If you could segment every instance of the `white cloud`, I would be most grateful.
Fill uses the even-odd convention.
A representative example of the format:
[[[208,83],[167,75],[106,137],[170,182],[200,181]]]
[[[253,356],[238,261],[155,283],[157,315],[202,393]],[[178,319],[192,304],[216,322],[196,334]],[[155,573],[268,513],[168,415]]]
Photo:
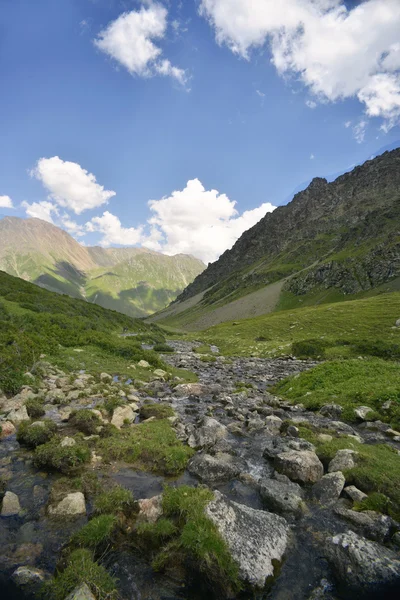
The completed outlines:
[[[315,159],[315,155],[311,153],[310,156],[310,160],[314,160]]]
[[[353,134],[354,137],[359,144],[363,143],[365,138],[366,129],[368,124],[367,121],[362,119],[352,128]]]
[[[142,6],[139,11],[132,11],[121,14],[116,20],[111,22],[98,36],[94,41],[95,46],[128,70],[130,74],[145,77],[150,77],[158,74],[175,78],[178,82],[184,85],[187,79],[185,71],[172,65],[169,60],[161,58],[162,52],[161,48],[155,44],[153,40],[161,40],[165,37],[168,24],[167,20],[168,12],[166,8],[157,2],[151,2],[147,8]]]
[[[77,214],[81,214],[85,210],[96,208],[108,202],[109,199],[116,195],[114,191],[105,190],[104,187],[98,184],[95,176],[84,169],[79,164],[72,162],[64,161],[57,156],[50,158],[41,158],[37,163],[36,167],[31,171],[31,175],[40,181],[49,192],[49,199],[53,200],[57,205],[71,210]]]
[[[85,235],[85,227],[81,225],[80,225],[71,219],[70,219],[69,215],[65,214],[62,216],[61,223],[63,228],[66,229],[69,234],[75,237],[81,237]]]
[[[305,103],[307,107],[311,109],[315,109],[317,107],[317,103],[315,101],[311,100],[307,100]]]
[[[56,206],[50,202],[46,201],[35,202],[30,204],[24,200],[21,205],[25,210],[27,216],[40,219],[52,223],[54,223],[51,213],[58,214],[58,210]]]
[[[143,227],[136,228],[132,227],[127,229],[123,227],[119,218],[108,211],[105,211],[101,217],[94,217],[86,225],[86,230],[89,232],[99,232],[103,234],[103,236],[99,243],[103,246],[107,247],[113,244],[124,245],[128,246],[137,244],[141,242]]]
[[[201,0],[200,11],[214,28],[217,42],[226,45],[235,53],[246,59],[250,58],[252,50],[269,43],[272,55],[272,62],[280,75],[294,75],[300,78],[317,99],[326,102],[355,97],[364,104],[368,117],[383,117],[385,131],[400,122],[400,46],[399,42],[400,20],[400,0],[365,0],[349,10],[341,0],[251,0]]]
[[[349,128],[351,126],[352,122],[353,121],[348,120],[350,121],[346,121],[344,124],[345,128]]]
[[[266,94],[261,91],[257,89],[256,90],[257,95],[261,97],[262,98],[264,98]]]
[[[1,196],[0,197],[0,208],[13,208],[13,203],[11,199],[8,195],[3,195]]]
[[[221,194],[216,190],[207,191],[198,179],[189,180],[184,190],[174,191],[171,196],[149,202],[149,206],[154,215],[148,222],[152,228],[151,234],[141,242],[143,246],[172,255],[180,253],[192,254],[206,262],[213,262],[227,249],[231,247],[244,231],[256,224],[267,212],[271,212],[275,207],[268,203],[263,204],[256,209],[245,211],[241,216],[235,208],[235,201],[231,201],[225,194]]]

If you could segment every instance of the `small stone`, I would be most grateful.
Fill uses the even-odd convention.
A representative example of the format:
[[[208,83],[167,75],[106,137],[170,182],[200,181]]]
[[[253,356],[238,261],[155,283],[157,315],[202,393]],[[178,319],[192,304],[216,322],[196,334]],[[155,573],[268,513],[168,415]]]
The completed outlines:
[[[162,495],[158,495],[148,499],[142,499],[138,501],[139,507],[139,513],[138,518],[143,521],[151,523],[155,523],[158,519],[163,513],[162,502]]]
[[[60,445],[62,447],[71,447],[76,445],[76,442],[74,438],[68,437],[64,437],[61,442]]]
[[[207,386],[203,384],[197,383],[189,383],[185,384],[180,384],[175,387],[175,394],[180,397],[189,396],[191,395],[196,396],[201,396],[207,394],[209,390]]]
[[[90,589],[86,583],[83,583],[72,591],[71,594],[68,595],[65,600],[96,600],[96,598],[92,593]]]
[[[396,327],[400,327],[400,319],[397,319],[395,325]]]
[[[325,475],[316,483],[314,485],[312,489],[312,493],[315,499],[325,505],[336,502],[340,495],[345,485],[345,478],[342,472],[338,471],[339,472],[332,472]]]
[[[368,420],[368,415],[373,412],[374,412],[372,408],[367,406],[361,406],[354,409],[355,416],[356,415],[360,420],[364,421]]]
[[[120,406],[115,409],[112,417],[111,424],[119,429],[128,422],[130,424],[134,422],[137,415],[130,406]]]
[[[16,428],[15,427],[11,421],[5,421],[0,423],[0,439],[3,439],[12,435],[16,432]]]
[[[317,436],[318,441],[319,441],[322,443],[328,443],[332,441],[333,440],[333,436],[328,434],[319,433]]]
[[[342,471],[353,468],[355,464],[354,458],[357,453],[353,450],[349,449],[342,449],[338,450],[334,458],[330,462],[328,468],[328,472]]]
[[[296,426],[292,425],[291,425],[287,428],[286,432],[287,436],[297,438],[299,437],[299,430]]]
[[[45,580],[45,573],[41,570],[32,567],[22,566],[16,569],[12,574],[11,578],[17,586],[35,585],[40,584]]]
[[[228,433],[227,428],[215,419],[210,417],[204,417],[200,424],[189,436],[188,445],[192,448],[211,448],[219,440],[226,437]]]
[[[365,493],[360,490],[355,486],[348,486],[344,488],[344,492],[355,502],[360,502],[368,497]]]
[[[138,366],[142,368],[150,368],[150,364],[146,361],[145,360],[141,360],[138,362]]]
[[[108,383],[112,382],[113,379],[112,376],[107,373],[101,373],[100,376],[100,380],[104,383]]]
[[[167,372],[161,369],[157,369],[153,371],[153,373],[156,377],[165,378],[167,374]]]
[[[86,508],[84,494],[79,492],[68,494],[64,499],[55,506],[50,506],[48,510],[50,515],[55,516],[75,516],[82,515],[86,514]]]
[[[277,455],[275,458],[275,467],[277,471],[287,476],[291,479],[303,483],[314,483],[320,479],[324,473],[323,465],[314,452],[310,451],[288,451]]]
[[[1,516],[5,517],[18,515],[21,510],[21,506],[20,505],[18,496],[14,493],[10,491],[6,491],[6,492],[3,498],[2,505]]]

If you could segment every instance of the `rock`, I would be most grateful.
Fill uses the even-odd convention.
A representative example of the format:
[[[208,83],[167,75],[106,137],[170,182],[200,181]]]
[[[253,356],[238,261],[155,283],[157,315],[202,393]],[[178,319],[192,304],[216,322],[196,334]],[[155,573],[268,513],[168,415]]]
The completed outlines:
[[[11,578],[17,586],[23,587],[28,585],[31,586],[31,585],[35,586],[42,583],[45,579],[46,575],[44,571],[32,567],[24,566],[19,567],[12,573]]]
[[[360,420],[364,421],[368,420],[368,414],[374,412],[372,408],[367,406],[361,406],[354,409],[355,416],[356,415]]]
[[[4,495],[2,503],[1,516],[5,517],[18,515],[21,510],[21,508],[18,496],[14,493],[10,491],[6,491],[5,495]]]
[[[326,554],[335,571],[337,577],[345,586],[349,587],[357,593],[364,593],[374,597],[389,591],[392,586],[399,583],[400,573],[400,560],[394,552],[374,542],[369,541],[350,531],[328,538],[326,546]]]
[[[71,447],[76,445],[76,442],[74,438],[68,437],[64,437],[61,442],[60,445],[62,447]]]
[[[301,512],[302,506],[302,499],[303,493],[300,486],[287,479],[287,482],[274,479],[265,479],[260,480],[260,494],[267,508],[272,511],[282,513],[297,513]]]
[[[151,523],[155,523],[158,519],[163,513],[162,502],[162,495],[158,495],[153,497],[149,499],[142,499],[138,501],[139,507],[139,512],[138,519],[147,522]]]
[[[55,506],[50,506],[48,510],[49,514],[53,516],[73,516],[82,515],[86,514],[86,508],[84,494],[79,492],[68,494],[64,499]]]
[[[292,450],[299,451],[312,451],[316,448],[310,443],[300,438],[299,439],[291,438],[285,438],[278,436],[267,439],[264,446],[263,455],[266,458],[275,458],[278,454]]]
[[[214,499],[206,508],[206,514],[215,525],[228,547],[233,558],[238,564],[240,578],[254,586],[263,588],[268,578],[274,575],[275,568],[282,560],[288,544],[289,527],[285,519],[277,515],[255,509],[229,501],[219,492],[215,490]]]
[[[126,422],[133,423],[136,418],[137,414],[134,412],[130,406],[120,406],[113,411],[113,415],[111,420],[111,424],[120,429]]]
[[[277,455],[275,458],[275,467],[277,471],[289,477],[290,479],[304,483],[314,483],[320,479],[324,473],[323,465],[314,452],[310,451],[288,451]]]
[[[174,392],[179,397],[189,396],[191,395],[196,396],[200,396],[204,395],[208,393],[208,389],[206,385],[198,383],[188,383],[184,384],[180,384],[176,386]]]
[[[339,405],[335,404],[331,403],[333,404],[328,404],[321,407],[320,411],[319,411],[321,415],[334,419],[340,418],[341,415],[343,411],[343,407]]]
[[[351,522],[362,530],[363,535],[373,540],[381,542],[386,541],[389,536],[392,524],[392,520],[389,516],[378,513],[374,511],[368,511],[368,510],[360,512],[349,509],[343,504],[339,503],[335,508],[335,513],[345,519]]]
[[[240,468],[237,462],[233,459],[231,455],[223,453],[217,453],[216,457],[208,454],[196,454],[191,460],[188,465],[188,471],[198,477],[203,481],[210,482],[223,481],[227,481],[236,477],[240,473]]]
[[[328,472],[344,471],[344,470],[353,468],[355,465],[354,457],[357,453],[353,450],[349,449],[342,449],[338,450],[334,458],[330,462],[328,466]]]
[[[192,448],[211,448],[218,440],[227,436],[227,428],[216,420],[210,417],[204,417],[201,423],[201,426],[193,430],[188,440],[188,445]]]
[[[322,443],[328,443],[332,441],[333,440],[333,436],[328,434],[319,433],[317,436],[318,441]]]
[[[342,472],[338,471],[336,472],[332,472],[325,475],[316,483],[314,485],[312,489],[312,493],[315,499],[325,505],[336,502],[340,495],[345,485],[345,478]]]
[[[398,327],[400,327],[400,319],[396,320],[395,326]]]
[[[84,583],[74,589],[66,598],[65,600],[96,600],[96,598],[92,593],[90,589],[86,583]]]
[[[69,419],[73,411],[72,410],[72,409],[65,407],[64,407],[59,410],[59,416],[62,422],[67,422]]]
[[[157,377],[159,377],[163,379],[166,377],[167,373],[167,372],[161,369],[157,369],[153,371],[153,374]]]
[[[267,428],[269,431],[278,433],[282,425],[283,421],[279,417],[274,415],[269,415],[271,416],[267,416],[265,420],[265,424]],[[298,436],[294,436],[292,437],[296,437]]]
[[[360,502],[369,496],[354,486],[348,486],[344,488],[344,492],[355,502]]]
[[[113,381],[113,380],[112,376],[107,373],[102,373],[101,372],[100,377],[101,382],[105,383],[109,383]]]
[[[16,432],[16,428],[15,427],[11,421],[3,421],[1,422],[0,423],[0,439],[3,439],[12,435]]]
[[[150,368],[150,364],[146,361],[145,360],[141,360],[138,362],[138,366],[142,368]]]
[[[286,435],[290,437],[297,438],[299,437],[299,430],[296,426],[292,425],[291,425],[287,428],[286,433]]]
[[[400,531],[398,531],[393,535],[392,540],[392,542],[398,547],[400,548]]]
[[[29,416],[28,414],[25,406],[23,406],[17,410],[13,410],[8,414],[7,419],[13,423],[14,425],[18,425],[20,423],[25,420],[29,420]]]

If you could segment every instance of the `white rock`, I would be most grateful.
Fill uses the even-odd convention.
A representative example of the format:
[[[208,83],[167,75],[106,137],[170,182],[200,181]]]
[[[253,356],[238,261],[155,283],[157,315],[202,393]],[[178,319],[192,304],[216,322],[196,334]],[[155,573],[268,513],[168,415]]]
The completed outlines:
[[[25,566],[20,566],[13,572],[11,578],[15,583],[16,585],[21,586],[32,585],[39,584],[43,582],[45,578],[45,574],[42,570],[31,567]]]
[[[367,406],[361,406],[354,409],[354,412],[359,419],[364,421],[369,419],[368,418],[368,414],[374,412],[372,408]]]
[[[134,412],[130,406],[122,406],[116,408],[113,412],[112,421],[111,419],[111,424],[120,429],[126,422],[133,423],[137,415]]]
[[[282,452],[275,457],[275,467],[278,472],[282,473],[294,481],[298,481],[304,483],[314,483],[320,479],[324,473],[324,469],[322,464],[315,452],[306,450],[304,451],[294,451]]]
[[[150,368],[150,364],[146,361],[145,360],[141,360],[138,362],[138,366],[142,368]]]
[[[167,372],[161,369],[157,369],[153,371],[153,374],[157,377],[164,378],[167,374]]]
[[[22,510],[20,505],[18,496],[14,493],[10,491],[6,491],[5,495],[4,495],[2,503],[1,516],[5,517],[18,515],[18,513]]]
[[[48,510],[50,515],[55,516],[73,516],[82,515],[86,514],[86,508],[84,494],[79,492],[68,494],[64,499],[55,506],[50,506]]]
[[[143,521],[151,523],[155,523],[158,519],[163,513],[162,502],[162,495],[158,495],[153,497],[149,499],[142,499],[138,501],[139,507],[139,513],[138,518]]]
[[[96,597],[94,596],[86,583],[83,583],[72,591],[71,594],[68,595],[65,600],[96,600]]]
[[[60,445],[62,447],[71,447],[76,445],[76,440],[70,437],[64,437],[61,442]]]
[[[369,496],[360,490],[355,486],[348,486],[344,488],[344,492],[354,501],[360,502]]]
[[[107,373],[104,373],[104,372],[100,374],[100,380],[104,383],[111,382],[113,380],[112,376]]]
[[[17,425],[23,421],[28,420],[29,420],[29,416],[28,414],[25,406],[20,407],[22,408],[16,410],[12,410],[8,415],[8,420],[12,422],[15,425]]]

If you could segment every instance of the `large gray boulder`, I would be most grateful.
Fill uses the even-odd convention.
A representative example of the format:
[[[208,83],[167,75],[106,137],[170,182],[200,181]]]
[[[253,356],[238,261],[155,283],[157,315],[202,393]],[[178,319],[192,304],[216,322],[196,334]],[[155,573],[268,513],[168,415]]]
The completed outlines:
[[[211,448],[217,441],[226,437],[228,432],[226,427],[213,418],[209,417],[204,417],[200,426],[194,429],[190,435],[188,441],[188,445],[193,448]]]
[[[375,542],[371,542],[350,531],[328,538],[326,545],[326,555],[341,583],[355,591],[358,598],[363,594],[383,594],[392,587],[400,585],[400,560],[397,554]]]
[[[268,578],[274,576],[275,567],[282,561],[287,548],[289,536],[289,528],[285,519],[277,515],[264,511],[257,510],[228,500],[217,490],[214,494],[214,499],[206,508],[206,514],[216,526],[220,534],[225,541],[233,558],[238,564],[240,578],[253,586],[263,588]]]
[[[337,501],[345,485],[345,478],[342,472],[338,471],[339,472],[332,472],[325,475],[316,483],[314,485],[312,489],[312,493],[315,499],[325,505],[331,504]]]
[[[291,451],[278,454],[275,458],[275,466],[276,470],[293,480],[302,483],[314,483],[320,479],[324,473],[323,465],[314,452],[306,450],[307,451]]]
[[[338,450],[334,458],[330,462],[328,466],[328,471],[329,473],[338,471],[342,471],[353,468],[355,465],[355,461],[354,459],[357,453],[353,450],[349,449],[342,449]]]
[[[237,476],[241,470],[238,462],[231,455],[224,453],[218,453],[214,456],[207,454],[196,454],[188,464],[188,471],[198,477],[203,481],[208,482],[219,482],[231,480]]]
[[[292,513],[297,514],[302,511],[303,501],[303,493],[301,487],[284,476],[280,475],[280,479],[269,479],[265,478],[260,481],[260,494],[266,507],[270,510],[282,513]]]

